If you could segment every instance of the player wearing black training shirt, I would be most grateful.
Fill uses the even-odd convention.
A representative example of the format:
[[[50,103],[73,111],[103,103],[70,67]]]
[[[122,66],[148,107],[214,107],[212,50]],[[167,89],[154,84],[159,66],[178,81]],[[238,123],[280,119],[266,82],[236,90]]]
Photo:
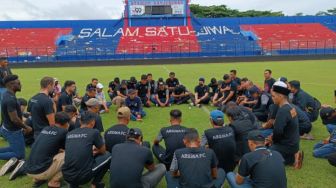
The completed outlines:
[[[88,111],[92,112],[96,114],[97,114],[95,121],[95,124],[93,128],[98,130],[100,132],[104,132],[104,127],[102,123],[102,119],[99,113],[100,109],[100,105],[99,100],[95,98],[92,98],[86,102],[87,108],[88,106]]]
[[[41,92],[31,98],[28,105],[28,109],[27,111],[31,113],[34,132],[34,138],[38,138],[37,137],[42,129],[47,126],[53,126],[55,123],[55,107],[56,107],[53,100],[50,96],[52,96],[54,88],[54,84],[55,84],[54,78],[49,77],[45,77],[41,80],[40,84],[41,88]]]
[[[119,77],[115,77],[117,78],[113,78],[115,79],[109,83],[109,85],[108,94],[111,100],[112,101],[117,95],[117,89],[120,84],[120,80]]]
[[[210,101],[209,92],[209,88],[206,84],[205,86],[205,79],[203,78],[199,78],[199,85],[196,86],[194,92],[195,90],[195,94],[189,94],[191,95],[191,99],[192,101],[191,105],[199,107],[202,105],[200,104],[208,104]]]
[[[89,87],[87,91],[86,92],[86,93],[82,98],[80,106],[80,111],[82,112],[87,111],[87,107],[86,103],[89,99],[97,97],[96,96],[96,88]]]
[[[209,84],[208,83],[209,90],[210,88],[209,95],[211,97],[212,97],[216,94],[214,93],[217,93],[218,87],[219,85],[216,79],[217,78],[212,78]]]
[[[267,68],[264,72],[264,79],[265,77],[264,86],[264,92],[271,93],[271,91],[273,84],[277,81],[273,78],[272,77],[272,71],[268,69]]]
[[[249,92],[253,99],[257,101],[256,104],[252,106],[252,111],[258,119],[258,120],[262,122],[266,122],[268,118],[270,111],[270,107],[273,103],[272,98],[270,94],[265,92],[261,92],[256,86],[253,86],[249,91]]]
[[[223,77],[224,82],[223,83],[220,90],[223,92],[224,98],[222,104],[223,105],[224,105],[228,102],[233,101],[235,102],[236,101],[237,93],[237,88],[238,86],[236,82],[232,80],[232,79],[229,74],[225,74]]]
[[[167,169],[169,170],[171,162],[172,161],[175,150],[186,147],[185,146],[183,142],[183,139],[186,132],[187,128],[183,126],[181,126],[182,116],[182,112],[179,110],[172,110],[170,113],[170,120],[171,126],[166,127],[162,128],[161,129],[158,135],[154,141],[154,144],[152,150],[154,155],[161,163],[165,164]],[[163,140],[164,140],[165,144],[165,148],[164,148],[158,144]]]
[[[285,160],[285,165],[290,165],[294,164],[295,169],[300,169],[302,165],[303,153],[299,149],[300,136],[299,135],[299,123],[297,113],[294,107],[291,106],[288,101],[288,96],[290,92],[285,83],[278,81],[273,85],[272,92],[272,97],[275,104],[279,106],[279,108],[275,117],[273,134],[272,138],[273,144],[271,148],[273,150],[275,150],[282,154],[282,155]]]
[[[134,89],[135,91],[137,83],[137,79],[133,76],[131,77],[130,78],[130,79],[127,83],[127,89],[130,89],[128,90],[133,89]]]
[[[155,80],[153,80],[153,75],[150,73],[147,74],[147,79],[149,87],[150,87],[150,92],[151,98],[151,100],[153,96],[155,93],[156,88],[157,90],[157,84]]]
[[[104,187],[104,184],[101,182],[104,176],[108,169],[110,161],[110,154],[106,152],[105,145],[103,139],[100,135],[98,130],[94,129],[95,121],[97,114],[90,112],[84,112],[81,117],[81,127],[72,131],[67,134],[65,148],[65,160],[64,164],[62,168],[62,172],[65,180],[73,187],[77,187],[81,185],[85,184],[92,180],[92,186],[99,187]]]
[[[200,139],[198,133],[196,129],[189,129],[184,137],[184,141],[186,148],[176,150],[174,154],[173,160],[170,168],[170,172],[167,173],[166,178],[168,187],[182,187],[195,188],[212,187],[219,188],[223,185],[225,178],[225,173],[223,169],[217,169],[217,159],[215,154],[212,149],[205,148],[200,146]]]
[[[57,107],[57,112],[64,111],[65,106],[69,105],[73,105],[73,97],[75,94],[76,89],[76,85],[74,81],[69,80],[64,83],[64,90],[61,94],[58,100]]]
[[[231,70],[230,72],[230,76],[233,81],[236,82],[237,85],[241,85],[241,80],[238,76],[237,78],[237,70]]]
[[[64,151],[59,150],[64,150],[65,146],[65,141],[67,132],[69,125],[70,117],[64,112],[58,112],[55,116],[55,126],[51,127],[52,126],[45,127],[41,132],[33,144],[31,152],[25,168],[28,175],[33,178],[35,186],[46,180],[49,180],[48,187],[60,187],[60,181],[62,177],[61,168],[64,162]]]
[[[229,172],[234,170],[235,166],[235,155],[236,145],[234,132],[232,128],[224,125],[224,113],[218,110],[215,110],[210,113],[210,123],[212,124],[213,128],[205,131],[203,137],[202,135],[202,139],[201,146],[207,146],[212,149],[213,149],[217,157],[218,161],[218,168],[222,168],[225,172]]]
[[[138,98],[139,96],[142,102],[145,107],[150,107],[150,88],[148,84],[147,77],[147,75],[143,75],[141,77],[141,81],[138,83],[137,83],[136,87]]]
[[[281,154],[276,151],[272,151],[266,148],[264,144],[265,143],[265,139],[260,131],[251,131],[248,135],[248,141],[251,152],[244,155],[241,159],[237,176],[235,173],[231,172],[227,174],[227,178],[229,183],[232,188],[241,187],[249,187],[278,188],[287,188],[287,182],[286,173],[284,165],[284,160],[281,155]]]
[[[160,182],[166,171],[163,164],[156,165],[155,167],[152,154],[148,148],[141,146],[142,140],[142,133],[140,129],[136,128],[131,128],[127,133],[126,142],[124,143],[118,144],[113,147],[111,160],[110,171],[111,172],[110,179],[110,186],[114,188],[133,188],[152,187],[156,187],[159,182]],[[146,174],[142,175],[144,168],[148,169],[148,172]]]
[[[178,79],[175,77],[175,73],[174,72],[170,72],[169,75],[169,77],[166,81],[166,83],[168,87],[170,94],[173,92],[177,85],[178,86],[180,84]]]
[[[117,95],[112,101],[112,103],[116,105],[118,109],[119,108],[125,103],[125,101],[126,97],[127,99],[128,90],[127,86],[127,82],[126,80],[122,80],[121,84],[116,88]]]
[[[173,99],[175,104],[180,104],[187,103],[190,98],[190,95],[185,86],[181,85],[177,85],[179,86],[176,86],[172,94]]]
[[[156,105],[157,106],[161,107],[170,106],[172,101],[171,97],[170,96],[168,88],[167,89],[163,82],[159,82],[159,86],[156,91],[155,94],[155,98],[154,102]]]
[[[96,78],[92,78],[91,83],[86,86],[86,91],[87,91],[91,88],[97,89],[96,88],[98,83],[98,79]]]
[[[32,127],[26,126],[23,122],[21,109],[16,97],[16,93],[21,91],[21,84],[18,78],[18,76],[14,75],[9,75],[4,78],[3,82],[8,90],[3,94],[4,98],[1,104],[2,111],[1,112],[2,125],[1,128],[2,135],[9,144],[9,147],[1,148],[0,156],[0,160],[8,160],[14,157],[20,159],[24,159],[25,155],[25,145],[23,133],[22,128],[25,132],[29,133],[32,131]],[[1,173],[5,174],[8,169]]]
[[[8,66],[8,62],[7,58],[3,57],[0,57],[0,103],[1,105],[2,97],[2,96],[6,90],[6,87],[4,83],[4,78],[9,75],[12,75],[12,71],[11,70]],[[1,112],[1,107],[0,110]]]

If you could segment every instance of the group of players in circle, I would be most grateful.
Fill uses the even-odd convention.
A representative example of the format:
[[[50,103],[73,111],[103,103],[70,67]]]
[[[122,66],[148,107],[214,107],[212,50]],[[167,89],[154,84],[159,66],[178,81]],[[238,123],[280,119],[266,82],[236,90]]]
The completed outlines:
[[[67,80],[62,88],[54,78],[45,77],[40,81],[41,91],[28,101],[16,98],[16,93],[21,91],[21,85],[18,76],[10,74],[3,78],[2,82],[6,89],[2,96],[1,107],[2,122],[1,135],[9,142],[9,147],[0,148],[0,159],[9,161],[0,169],[0,176],[11,172],[10,181],[23,174],[33,178],[35,188],[47,183],[49,187],[62,187],[62,177],[70,187],[77,187],[91,182],[91,187],[104,187],[103,178],[108,171],[110,175],[109,186],[113,188],[156,187],[165,176],[167,187],[188,187],[192,188],[205,187],[222,187],[226,179],[231,187],[287,187],[285,165],[293,165],[295,169],[301,169],[303,160],[303,153],[299,148],[300,139],[314,139],[310,133],[313,122],[317,120],[321,107],[320,102],[301,89],[299,81],[288,81],[283,77],[277,81],[272,78],[270,69],[265,71],[265,84],[263,90],[247,78],[239,79],[236,75],[236,71],[232,70],[229,74],[225,74],[222,81],[211,79],[211,83],[207,85],[204,78],[199,78],[199,83],[193,92],[187,90],[171,72],[166,82],[162,79],[154,81],[151,74],[141,76],[140,83],[133,78],[128,81],[116,78],[109,85],[107,92],[112,102],[108,102],[103,91],[104,86],[95,79],[87,86],[85,95],[81,98],[76,91],[76,82]],[[183,104],[200,107],[210,103],[219,108],[210,112],[210,122],[213,128],[207,130],[200,136],[196,129],[183,126],[182,112],[176,108],[170,111],[170,126],[162,128],[152,144],[146,141],[140,128],[127,128],[130,120],[141,121],[146,114],[144,108],[150,107],[152,103],[159,107]],[[118,123],[105,131],[100,114],[109,112],[109,108],[112,104],[116,105]],[[331,107],[322,107],[321,118],[327,120],[328,128],[332,129],[329,143],[335,142],[335,130],[333,126],[336,113]],[[25,145],[31,145],[31,153],[25,162]],[[153,155],[160,162],[155,165]],[[228,124],[224,124],[225,115],[228,120]],[[159,144],[164,140],[165,147]],[[143,175],[144,168],[149,170]],[[233,172],[237,166],[239,171]],[[317,149],[326,146],[322,144]],[[24,109],[28,106],[27,113]],[[328,157],[325,152],[323,157]]]

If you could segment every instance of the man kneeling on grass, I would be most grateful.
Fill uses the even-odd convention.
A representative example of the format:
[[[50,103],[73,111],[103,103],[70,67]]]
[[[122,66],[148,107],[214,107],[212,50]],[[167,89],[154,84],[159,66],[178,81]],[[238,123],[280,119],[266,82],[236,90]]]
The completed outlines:
[[[64,159],[65,155],[64,153],[66,134],[67,134],[70,120],[70,117],[64,112],[60,112],[55,115],[55,121],[56,125],[51,127],[51,126],[46,127],[42,130],[37,139],[33,145],[30,156],[27,162],[26,169],[28,176],[32,177],[34,182],[33,187],[38,187],[49,180],[48,187],[61,187],[60,179],[62,178],[61,168],[64,163]]]
[[[286,174],[284,164],[284,160],[280,153],[276,151],[271,151],[265,147],[265,137],[262,136],[262,132],[258,130],[255,130],[248,133],[248,144],[251,152],[244,155],[241,160],[238,170],[238,174],[231,172],[227,174],[227,178],[229,183],[232,188],[250,188],[254,187],[273,188],[287,188],[287,183]]]

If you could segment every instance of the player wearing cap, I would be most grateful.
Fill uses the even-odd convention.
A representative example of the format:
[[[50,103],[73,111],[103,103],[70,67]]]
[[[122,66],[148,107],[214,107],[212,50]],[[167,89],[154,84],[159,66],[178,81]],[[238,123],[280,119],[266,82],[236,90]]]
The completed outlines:
[[[229,74],[225,74],[223,77],[223,82],[221,86],[221,92],[223,92],[224,98],[221,105],[225,105],[227,102],[234,101],[235,103],[236,99],[237,89],[238,86],[236,82],[232,80],[232,79]]]
[[[127,82],[126,80],[122,80],[121,85],[117,86],[116,89],[117,95],[112,101],[112,103],[116,105],[117,107],[117,109],[124,105],[125,101],[126,97],[127,99],[128,90],[127,86]]]
[[[54,78],[49,77],[45,77],[41,79],[40,84],[41,88],[40,93],[37,94],[30,99],[29,102],[27,111],[31,113],[32,117],[32,121],[34,132],[34,138],[37,138],[38,135],[43,128],[47,126],[53,126],[55,123],[55,114],[56,108],[53,98],[52,100],[54,86],[55,82]]]
[[[130,78],[130,79],[127,83],[127,87],[130,91],[130,89],[136,90],[136,86],[138,82],[137,83],[137,79],[133,76],[131,77]]]
[[[82,98],[80,106],[80,112],[82,112],[87,111],[87,107],[86,103],[89,99],[97,97],[96,96],[96,88],[90,87],[89,87],[87,91],[86,92],[86,93]]]
[[[277,81],[273,78],[272,77],[272,71],[270,69],[266,69],[264,72],[264,79],[265,77],[264,86],[264,92],[271,93],[271,91],[273,84]]]
[[[159,85],[155,93],[155,100],[153,102],[156,106],[161,107],[163,107],[170,106],[172,102],[173,98],[170,97],[169,90],[162,81],[157,84]]]
[[[218,162],[215,154],[213,150],[200,146],[200,139],[197,130],[193,128],[187,130],[187,132],[184,137],[184,141],[186,148],[179,149],[175,151],[172,163],[170,168],[170,172],[167,172],[166,176],[167,184],[167,188],[190,187],[213,187],[220,188],[224,184],[225,178],[225,173],[223,169],[217,169]]]
[[[202,137],[201,146],[207,146],[212,149],[213,149],[217,157],[218,161],[218,168],[222,168],[226,172],[230,172],[234,170],[235,166],[235,158],[236,145],[234,132],[232,128],[224,125],[224,113],[218,110],[215,110],[210,113],[210,123],[214,127],[205,131]]]
[[[109,108],[112,104],[111,102],[107,102],[105,95],[103,91],[104,86],[102,85],[104,84],[98,83],[97,86],[96,100],[97,98],[100,104],[101,104],[100,109],[100,113],[104,113],[104,112],[108,113],[109,112]]]
[[[92,186],[97,188],[104,187],[104,184],[101,182],[103,178],[109,167],[111,156],[106,150],[105,145],[99,131],[92,128],[94,127],[97,114],[90,112],[84,112],[81,117],[81,127],[72,131],[67,134],[65,146],[65,160],[64,164],[62,168],[62,173],[65,181],[69,183],[71,187],[77,187],[80,185],[86,184],[92,180]]]
[[[318,118],[320,106],[320,104],[316,104],[320,102],[318,102],[310,95],[306,92],[301,89],[301,86],[299,81],[294,80],[289,82],[289,88],[293,94],[293,98],[292,103],[296,105],[307,114],[311,121],[312,122],[316,121]]]
[[[251,152],[244,155],[241,160],[239,166],[238,170],[238,174],[231,172],[227,174],[227,179],[229,183],[231,188],[250,188],[254,187],[273,188],[287,188],[287,182],[286,173],[284,165],[284,160],[280,153],[276,151],[272,151],[266,148],[264,143],[266,138],[262,136],[261,132],[256,130],[249,133],[247,138],[249,147]]]
[[[252,97],[252,99],[256,101],[256,104],[252,106],[252,111],[258,119],[258,120],[262,122],[266,122],[267,121],[270,110],[270,107],[273,103],[272,98],[270,94],[265,92],[261,92],[256,86],[253,86],[253,87],[249,89],[249,92]]]
[[[335,109],[330,106],[323,106],[321,110],[320,111],[320,116],[324,125],[326,125],[327,129],[330,134],[336,129],[336,109]]]
[[[118,144],[113,147],[112,152],[111,162],[110,169],[110,187],[123,188],[131,188],[152,187],[156,187],[159,183],[163,177],[166,171],[165,167],[162,163],[155,166],[152,154],[148,148],[141,146],[143,136],[141,130],[137,128],[132,128],[128,130],[126,137],[127,141],[124,143]],[[148,172],[142,175],[144,168],[148,169]]]
[[[279,81],[273,84],[272,91],[272,98],[275,104],[279,106],[275,119],[274,124],[273,136],[271,137],[273,144],[271,147],[272,150],[275,150],[282,154],[282,155],[285,160],[285,165],[290,165],[294,164],[295,169],[300,169],[302,166],[303,152],[299,151],[300,136],[299,133],[299,124],[297,112],[295,108],[289,104],[288,100],[288,96],[290,91],[287,86],[284,82]]]
[[[141,76],[141,80],[138,84],[137,82],[136,88],[138,97],[140,97],[141,101],[145,107],[150,107],[150,88],[148,84],[147,77],[147,75],[143,75]]]
[[[245,154],[249,152],[249,150],[247,140],[247,136],[250,131],[258,129],[257,128],[256,124],[252,124],[251,120],[248,118],[243,118],[242,115],[243,115],[241,110],[240,109],[236,107],[231,107],[233,108],[228,108],[225,112],[227,116],[229,121],[229,125],[234,131],[236,143],[236,158],[239,159]]]
[[[174,103],[178,105],[186,103],[188,103],[188,101],[190,98],[190,93],[189,93],[184,85],[177,85],[174,90],[171,96],[172,96],[173,99],[172,99]]]
[[[166,83],[168,87],[170,94],[174,91],[175,87],[179,85],[180,84],[178,79],[175,77],[175,73],[174,72],[170,72],[169,75],[169,77],[166,81]]]
[[[210,101],[209,91],[209,87],[206,85],[205,84],[205,79],[203,78],[199,78],[199,84],[195,87],[194,92],[195,90],[195,94],[190,94],[191,99],[192,103],[190,105],[194,106],[201,107],[201,104],[208,104]]]
[[[1,127],[1,134],[9,144],[9,146],[1,148],[0,155],[0,160],[8,160],[14,157],[18,159],[24,159],[25,155],[25,145],[23,133],[23,130],[28,133],[32,132],[32,128],[24,124],[22,117],[22,113],[18,102],[16,97],[16,93],[21,91],[21,84],[19,79],[17,75],[9,75],[4,78],[3,82],[6,87],[6,91],[3,95],[3,99],[1,105],[2,110],[1,113],[2,126]]]
[[[64,91],[62,91],[60,97],[58,98],[57,107],[57,112],[64,111],[65,107],[65,106],[69,105],[73,105],[73,98],[75,94],[76,88],[76,84],[75,82],[71,80],[67,80],[64,84]]]
[[[186,132],[187,128],[183,126],[181,126],[182,118],[182,112],[179,110],[175,109],[170,111],[170,126],[161,128],[161,129],[158,135],[154,141],[154,146],[153,144],[152,150],[154,155],[161,163],[165,164],[167,169],[169,170],[173,157],[175,150],[186,147],[185,146],[183,142],[183,139]],[[165,148],[164,148],[160,145],[159,144],[163,139],[165,143]]]
[[[135,95],[137,95],[136,90],[130,89],[128,93],[128,96],[125,101],[125,105],[131,110],[131,120],[134,121],[142,121],[142,119],[146,114],[143,110],[142,103],[140,98]]]
[[[85,103],[88,109],[87,111],[97,114],[95,121],[95,123],[93,128],[98,130],[100,132],[104,132],[104,125],[103,127],[101,116],[99,115],[101,104],[98,99],[94,98],[89,99],[86,103]],[[80,114],[82,115],[85,113]]]
[[[48,187],[60,187],[61,185],[60,181],[62,177],[61,168],[64,163],[64,159],[65,155],[64,153],[65,145],[65,141],[69,126],[70,118],[65,112],[58,112],[55,116],[55,120],[56,124],[52,127],[49,126],[44,128],[39,135],[34,143],[28,160],[27,161],[25,169],[29,177],[32,177],[34,181],[34,188],[42,185],[47,180],[49,180]]]

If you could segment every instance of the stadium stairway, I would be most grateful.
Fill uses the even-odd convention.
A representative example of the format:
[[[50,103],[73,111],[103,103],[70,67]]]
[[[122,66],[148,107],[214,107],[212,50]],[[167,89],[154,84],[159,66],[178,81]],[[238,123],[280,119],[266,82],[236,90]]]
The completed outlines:
[[[301,24],[267,24],[245,25],[241,25],[241,29],[244,31],[251,31],[255,33],[258,37],[258,42],[261,47],[266,51],[283,50],[298,50],[303,49],[307,50],[312,49],[318,49],[322,48],[325,49],[332,48],[336,47],[336,33],[323,25],[319,23],[303,23]]]

